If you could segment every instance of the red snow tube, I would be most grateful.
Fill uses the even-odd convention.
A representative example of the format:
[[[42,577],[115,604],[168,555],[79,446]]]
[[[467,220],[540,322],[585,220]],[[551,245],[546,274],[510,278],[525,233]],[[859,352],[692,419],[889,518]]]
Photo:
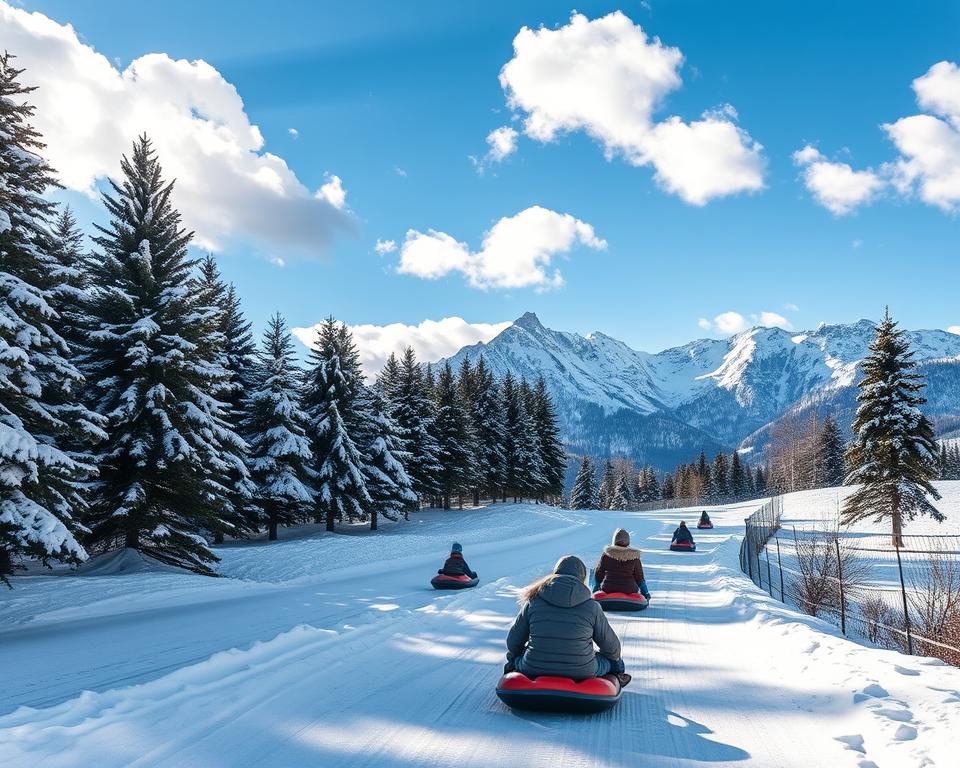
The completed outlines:
[[[598,591],[593,593],[593,597],[600,605],[603,610],[618,611],[640,611],[648,608],[648,601],[642,594],[636,593],[608,592]]]
[[[443,574],[437,574],[431,581],[432,586],[436,589],[441,590],[453,590],[464,589],[474,587],[479,583],[479,578],[471,578],[465,575],[455,576],[450,576]]]
[[[617,678],[612,675],[590,678],[578,682],[570,678],[555,676],[540,676],[532,679],[518,672],[510,672],[503,676],[497,684],[496,694],[507,706],[518,709],[583,714],[600,712],[610,708],[620,699],[622,690]]]
[[[713,529],[714,527],[713,522],[701,523],[699,521],[696,527],[699,529]]]
[[[670,548],[671,551],[675,551],[692,552],[696,550],[696,546],[694,542],[674,542],[676,543],[671,543]]]

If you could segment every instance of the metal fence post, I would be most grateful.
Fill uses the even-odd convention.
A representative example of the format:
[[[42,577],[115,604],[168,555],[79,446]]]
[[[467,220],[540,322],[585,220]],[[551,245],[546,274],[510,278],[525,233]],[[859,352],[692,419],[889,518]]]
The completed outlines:
[[[772,581],[770,561],[769,554],[769,548],[765,547],[766,562],[767,566],[768,585],[769,593],[772,598],[773,595],[773,585]]]
[[[845,607],[845,600],[843,584],[843,576],[841,558],[839,543],[839,537],[835,538],[836,555],[838,560],[837,565],[839,590],[840,596],[841,626],[841,630],[844,635],[846,634]]]
[[[779,537],[776,538],[777,548],[777,553],[778,567],[780,582],[780,586],[781,602],[785,603],[784,582],[782,564],[780,552]]]
[[[897,560],[901,589],[902,601],[907,641],[907,651],[909,655],[913,655],[913,647],[911,631],[911,626],[903,574],[899,542],[895,541]]]

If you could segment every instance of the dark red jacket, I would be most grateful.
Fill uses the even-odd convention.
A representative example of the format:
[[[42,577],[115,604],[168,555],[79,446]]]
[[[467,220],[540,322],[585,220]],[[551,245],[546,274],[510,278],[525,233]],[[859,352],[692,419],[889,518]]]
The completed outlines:
[[[471,578],[476,578],[477,574],[469,568],[461,553],[453,552],[445,562],[443,567],[437,573],[449,576],[458,576],[465,575]]]
[[[595,583],[601,591],[607,592],[638,593],[639,585],[644,579],[644,574],[640,559],[640,552],[634,548],[609,545],[604,550],[594,574]]]

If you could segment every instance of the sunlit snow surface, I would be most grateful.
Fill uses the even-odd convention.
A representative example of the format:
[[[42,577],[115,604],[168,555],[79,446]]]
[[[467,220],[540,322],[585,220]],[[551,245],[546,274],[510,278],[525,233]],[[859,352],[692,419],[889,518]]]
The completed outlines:
[[[754,503],[712,511],[716,529],[697,533],[697,553],[669,553],[666,545],[682,511],[656,513],[570,512],[546,507],[507,504],[477,511],[424,513],[380,533],[328,536],[313,528],[278,543],[261,542],[220,548],[222,579],[209,579],[152,567],[129,554],[92,566],[90,574],[16,578],[15,589],[0,596],[0,766],[376,766],[380,768],[423,766],[703,766],[729,763],[752,766],[954,766],[960,721],[960,669],[845,641],[833,627],[785,608],[754,587],[737,569],[738,537]],[[576,553],[592,564],[614,529],[622,524],[640,547],[653,600],[642,614],[611,615],[634,679],[613,711],[588,718],[512,713],[496,699],[493,689],[502,667],[503,638],[514,614],[517,588],[547,571],[561,554]],[[475,591],[435,593],[427,582],[455,538],[482,579]],[[808,515],[831,502],[824,491],[791,497],[787,512]],[[960,531],[960,482],[946,489],[953,532]]]

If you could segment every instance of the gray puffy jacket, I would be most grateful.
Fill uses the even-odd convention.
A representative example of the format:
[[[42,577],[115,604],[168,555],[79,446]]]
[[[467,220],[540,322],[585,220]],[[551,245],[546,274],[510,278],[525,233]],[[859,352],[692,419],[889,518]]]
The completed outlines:
[[[600,606],[584,583],[573,576],[558,575],[542,589],[538,595],[522,607],[507,636],[508,661],[523,655],[524,669],[532,675],[558,675],[580,680],[596,675],[595,643],[603,656],[614,662],[619,661],[621,650],[620,641],[608,622]]]

